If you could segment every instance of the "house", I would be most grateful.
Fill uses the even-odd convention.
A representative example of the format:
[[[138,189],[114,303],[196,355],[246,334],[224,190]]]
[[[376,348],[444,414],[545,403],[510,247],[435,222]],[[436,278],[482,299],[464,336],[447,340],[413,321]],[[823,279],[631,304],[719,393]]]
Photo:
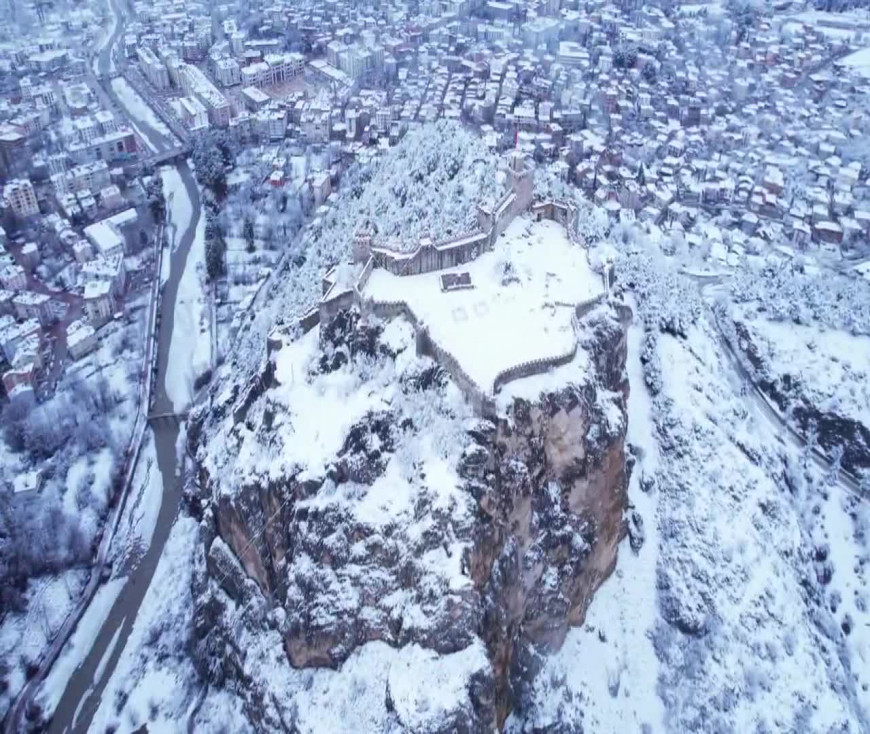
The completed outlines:
[[[27,277],[25,272],[21,267],[16,264],[10,264],[0,268],[0,284],[5,290],[16,291],[25,290],[27,283]]]
[[[13,393],[17,388],[24,387],[32,390],[35,384],[37,373],[42,367],[42,362],[40,349],[42,344],[38,335],[30,335],[19,344],[14,359],[10,361],[11,368],[4,373],[2,379],[7,394]]]
[[[315,206],[319,206],[324,202],[331,192],[330,178],[328,174],[322,172],[312,176],[311,186],[315,202]]]
[[[17,322],[11,315],[0,316],[0,348],[8,362],[13,363],[17,353],[25,341],[32,336],[41,336],[42,331],[40,323],[35,319],[30,319],[22,323]]]
[[[816,241],[823,243],[835,244],[840,245],[843,240],[843,229],[837,223],[830,221],[820,221],[813,224],[813,236]]]
[[[126,272],[123,256],[117,253],[111,256],[100,256],[83,264],[80,269],[80,278],[86,287],[88,283],[95,281],[106,282],[110,284],[113,297],[122,295],[126,287]]]
[[[117,226],[108,220],[103,220],[84,228],[84,234],[94,247],[95,252],[100,255],[106,256],[110,256],[124,253],[125,241],[123,237],[118,230]]]
[[[37,244],[33,242],[27,242],[22,248],[20,254],[20,258],[23,262],[26,268],[32,271],[34,269],[39,265],[40,259],[40,254]]]
[[[33,186],[29,179],[24,179],[10,180],[3,188],[3,197],[16,216],[23,218],[34,216],[39,213],[39,208]]]
[[[113,316],[115,309],[115,304],[112,292],[112,285],[110,281],[94,280],[87,283],[85,287],[83,308],[88,319],[94,328],[98,328],[109,321]]]
[[[35,319],[43,326],[50,324],[55,319],[55,313],[51,305],[51,299],[48,295],[29,291],[25,291],[15,296],[13,300],[13,304],[17,318],[22,320]]]
[[[811,234],[810,228],[804,221],[797,221],[793,223],[792,236],[792,241],[794,245],[801,247],[805,247],[809,242]]]
[[[97,344],[96,332],[91,325],[82,320],[78,320],[70,324],[67,330],[67,349],[71,359],[77,360],[91,352],[96,348]]]

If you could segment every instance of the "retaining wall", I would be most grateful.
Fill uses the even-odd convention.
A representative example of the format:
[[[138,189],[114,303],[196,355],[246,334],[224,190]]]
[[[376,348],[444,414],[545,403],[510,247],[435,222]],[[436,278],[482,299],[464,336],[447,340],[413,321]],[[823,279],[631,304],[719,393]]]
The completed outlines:
[[[598,305],[605,300],[606,294],[602,293],[595,297],[582,302],[575,306],[575,317],[578,321],[584,317],[594,309]]]
[[[356,288],[359,292],[363,291],[370,277],[374,267],[374,258],[370,255],[367,260],[365,265],[359,276],[356,284]]]

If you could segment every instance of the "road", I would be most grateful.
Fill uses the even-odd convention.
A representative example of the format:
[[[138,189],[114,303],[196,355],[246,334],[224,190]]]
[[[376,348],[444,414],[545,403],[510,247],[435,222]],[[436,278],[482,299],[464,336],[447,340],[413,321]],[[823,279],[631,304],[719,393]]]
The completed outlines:
[[[771,425],[784,442],[802,450],[808,445],[804,436],[783,417],[770,398],[757,384],[737,353],[714,310],[712,314],[712,322],[717,332],[721,346],[742,384],[748,387],[746,397],[758,415]],[[862,492],[858,480],[846,470],[841,468],[838,474],[837,485],[844,491],[854,495],[863,500],[868,500],[867,496]],[[683,273],[699,283],[702,294],[708,288],[721,286],[722,276],[717,275],[707,276],[688,273]],[[817,446],[813,446],[811,453],[812,459],[820,469],[826,472],[830,471],[833,465],[832,460]]]
[[[163,497],[151,544],[135,568],[129,571],[125,585],[105,619],[92,647],[69,681],[48,728],[50,732],[86,732],[100,704],[102,693],[117,664],[153,576],[178,510],[181,496],[181,484],[177,472],[176,443],[179,429],[172,421],[165,421],[153,429],[159,470],[163,480]],[[173,413],[174,409],[166,390],[167,376],[173,368],[169,363],[169,348],[171,344],[179,286],[201,213],[201,204],[198,187],[189,166],[184,161],[176,165],[184,188],[175,194],[190,197],[192,215],[186,231],[179,233],[177,245],[170,254],[170,276],[163,286],[159,309],[159,325],[156,337],[156,379],[153,389],[153,411],[157,413]],[[24,715],[41,684],[101,582],[99,570],[108,558],[113,532],[107,527],[97,555],[97,562],[82,603],[67,620],[44,659],[44,664],[24,688],[7,721],[7,732],[19,732],[25,729]],[[110,40],[99,54],[98,66],[101,71],[108,72],[112,50],[123,33],[125,24],[115,0],[109,0],[114,12],[119,14]],[[161,147],[172,147],[172,141],[163,140],[160,132],[139,121],[137,125],[149,139],[160,142]],[[123,102],[113,92],[107,78],[103,92],[123,110]],[[116,634],[120,633],[107,662],[99,663]],[[100,681],[94,680],[98,666],[102,668]],[[120,517],[124,503],[114,517]]]

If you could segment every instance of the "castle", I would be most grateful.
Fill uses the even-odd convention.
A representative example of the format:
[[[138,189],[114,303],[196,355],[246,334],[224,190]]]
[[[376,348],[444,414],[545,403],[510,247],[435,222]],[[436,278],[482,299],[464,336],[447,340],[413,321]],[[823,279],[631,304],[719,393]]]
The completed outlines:
[[[503,159],[500,168],[505,180],[505,190],[492,206],[479,205],[477,209],[477,229],[450,239],[436,242],[424,237],[413,251],[405,252],[373,244],[371,233],[366,229],[359,229],[354,236],[352,262],[336,265],[323,277],[321,299],[318,305],[297,322],[303,333],[334,318],[339,311],[356,307],[362,312],[389,319],[402,316],[412,324],[417,336],[417,351],[436,360],[450,375],[479,414],[492,416],[495,409],[494,397],[506,383],[550,370],[573,360],[577,347],[575,342],[564,353],[540,355],[526,361],[506,366],[490,381],[479,385],[457,358],[432,336],[430,326],[403,300],[380,301],[366,290],[375,269],[400,277],[432,273],[471,263],[487,252],[495,250],[497,241],[517,216],[528,213],[533,221],[550,220],[562,225],[569,241],[577,242],[575,231],[577,211],[572,205],[552,200],[534,201],[534,169],[530,161],[519,150],[513,150]],[[609,274],[604,277],[604,291],[587,300],[571,305],[574,332],[581,318],[608,296]],[[463,288],[475,288],[466,272],[453,272],[454,279],[440,279],[442,292],[457,290],[450,285],[454,280]],[[280,348],[281,337],[276,334],[274,348]]]
[[[380,268],[399,276],[417,275],[451,268],[473,261],[481,254],[494,248],[498,238],[516,216],[529,211],[538,219],[546,218],[557,220],[570,230],[577,212],[569,205],[550,201],[534,203],[534,167],[525,154],[518,150],[513,150],[503,159],[500,169],[505,178],[505,192],[492,206],[481,204],[477,207],[477,229],[442,241],[435,241],[427,237],[422,239],[414,250],[406,252],[372,244],[372,234],[365,228],[356,231],[353,242],[353,262],[362,269],[355,283],[341,281],[339,268],[334,268],[324,276],[322,294],[317,320],[311,312],[303,320],[303,329],[312,328],[315,323],[328,321],[339,311],[352,305],[363,306],[363,289],[373,268]]]

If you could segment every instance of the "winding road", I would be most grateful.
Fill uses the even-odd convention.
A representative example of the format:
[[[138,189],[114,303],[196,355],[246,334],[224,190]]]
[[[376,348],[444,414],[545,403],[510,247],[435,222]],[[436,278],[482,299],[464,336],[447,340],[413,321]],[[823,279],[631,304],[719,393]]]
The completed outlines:
[[[151,544],[136,566],[129,570],[126,583],[106,617],[89,652],[69,680],[48,727],[49,732],[86,732],[100,704],[103,691],[118,662],[158,563],[179,508],[181,493],[181,483],[177,470],[176,442],[180,428],[171,421],[162,421],[153,428],[156,450],[163,485],[162,500]],[[175,247],[163,255],[170,258],[169,276],[162,289],[156,338],[156,379],[153,389],[153,413],[174,413],[175,409],[167,393],[167,379],[176,367],[169,360],[180,282],[194,238],[201,211],[199,189],[186,160],[175,165],[184,186],[174,196],[186,196],[190,201],[191,218],[185,231],[177,233]],[[83,605],[59,634],[43,668],[24,688],[7,721],[7,732],[24,731],[26,713],[44,678],[84,611]],[[124,102],[113,92],[109,79],[112,52],[124,32],[125,17],[116,0],[108,0],[116,17],[110,39],[100,50],[97,64],[103,86],[100,91],[119,109],[125,110]],[[160,151],[171,149],[176,144],[139,119],[136,127]],[[92,577],[92,593],[101,582],[98,562]],[[108,551],[112,533],[107,528],[105,546]],[[97,560],[108,556],[101,547]]]

